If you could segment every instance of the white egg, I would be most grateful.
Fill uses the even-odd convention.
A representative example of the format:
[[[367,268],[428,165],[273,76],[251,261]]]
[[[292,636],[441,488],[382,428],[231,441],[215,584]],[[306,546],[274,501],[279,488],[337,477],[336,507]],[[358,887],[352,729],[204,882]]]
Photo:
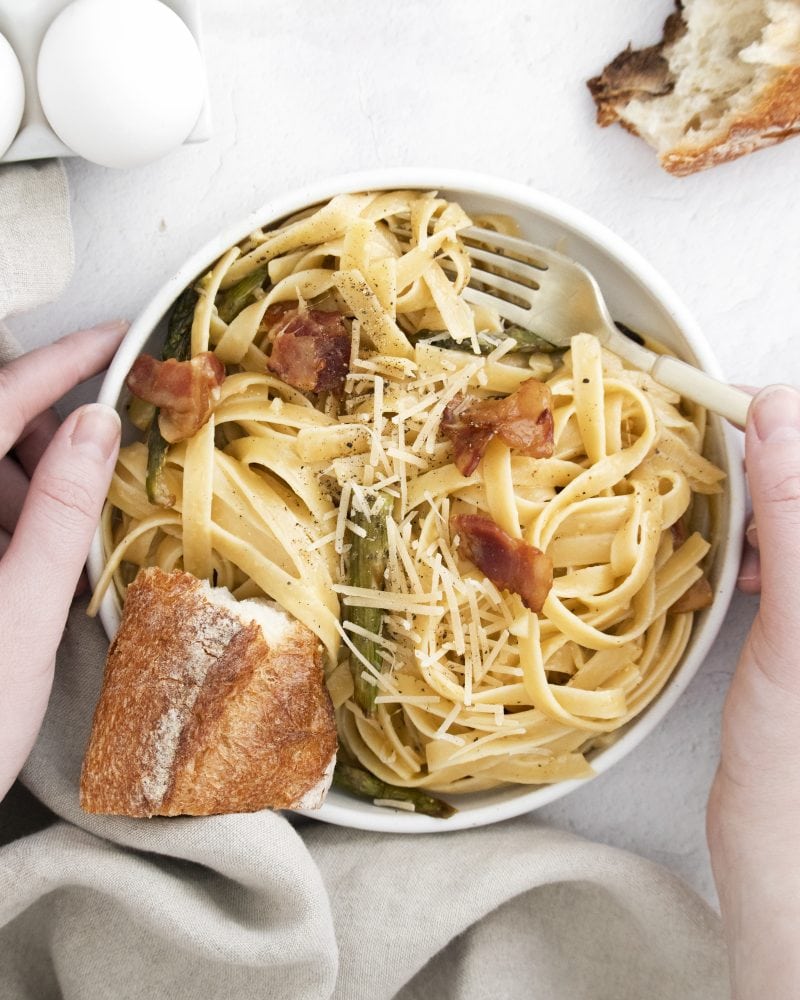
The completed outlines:
[[[155,160],[181,144],[192,130],[201,108],[204,92],[204,70],[197,44],[183,20],[158,0],[75,0],[51,23],[41,46],[37,66],[39,95],[48,123],[67,146],[85,158],[108,167],[131,167]]]
[[[23,114],[25,93],[22,71],[18,60],[11,46],[5,37],[0,33],[0,157],[4,154],[17,134]]]

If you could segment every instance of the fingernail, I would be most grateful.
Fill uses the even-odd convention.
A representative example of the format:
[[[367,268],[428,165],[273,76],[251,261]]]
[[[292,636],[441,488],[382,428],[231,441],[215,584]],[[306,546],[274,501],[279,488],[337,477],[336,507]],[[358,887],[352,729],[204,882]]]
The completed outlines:
[[[104,333],[118,335],[124,334],[128,329],[130,324],[126,320],[118,319],[117,320],[109,321],[90,327],[93,332]]]
[[[746,529],[745,533],[747,541],[753,548],[758,548],[758,541],[757,528],[755,522],[751,520]]]
[[[788,386],[776,385],[763,390],[755,399],[751,407],[753,423],[758,437],[762,442],[797,442],[800,438],[800,393]]]
[[[79,410],[76,422],[70,437],[72,447],[95,460],[106,463],[115,452],[119,440],[121,424],[120,419],[115,410],[103,404],[90,404]]]

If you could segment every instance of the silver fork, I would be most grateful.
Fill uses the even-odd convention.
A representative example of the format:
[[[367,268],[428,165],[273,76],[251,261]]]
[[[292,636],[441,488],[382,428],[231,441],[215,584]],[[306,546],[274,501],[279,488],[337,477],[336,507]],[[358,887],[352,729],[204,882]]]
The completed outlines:
[[[696,368],[669,355],[660,355],[637,343],[619,330],[612,319],[596,281],[586,269],[561,253],[513,237],[477,227],[469,227],[458,233],[466,242],[473,265],[470,281],[479,283],[485,290],[468,285],[461,293],[466,300],[492,308],[511,323],[533,332],[557,347],[567,348],[573,335],[583,332],[595,335],[604,345],[637,368],[647,372],[658,382],[740,426],[744,426],[751,397],[737,388],[720,382]],[[480,265],[501,269],[505,274],[494,273]]]

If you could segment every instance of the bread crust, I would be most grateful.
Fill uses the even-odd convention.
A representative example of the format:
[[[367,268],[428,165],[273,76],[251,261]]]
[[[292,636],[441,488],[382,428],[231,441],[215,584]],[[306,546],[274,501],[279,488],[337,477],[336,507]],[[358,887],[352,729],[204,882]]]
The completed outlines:
[[[675,79],[663,50],[680,38],[687,30],[682,15],[682,4],[678,0],[676,11],[669,15],[665,21],[662,40],[654,45],[635,51],[630,44],[605,67],[601,74],[589,80],[587,85],[596,104],[598,125],[606,127],[618,121],[635,135],[639,133],[620,117],[620,111],[631,99],[648,100],[671,93],[674,88]]]
[[[257,622],[244,623],[226,608],[210,603],[206,586],[189,574],[151,568],[142,570],[128,589],[122,623],[108,654],[104,679],[81,775],[80,801],[84,811],[137,817],[212,814],[319,805],[329,785],[337,744],[333,707],[325,685],[319,643],[306,627],[293,621],[271,647]]]
[[[665,169],[676,176],[685,176],[738,158],[756,150],[778,144],[800,132],[800,66],[785,69],[760,96],[758,101],[748,113],[734,122],[723,137],[699,147],[687,144],[673,148],[660,158]]]
[[[675,176],[685,176],[733,160],[756,150],[777,144],[800,132],[800,66],[783,69],[762,92],[753,107],[745,114],[733,122],[725,134],[705,143],[685,141],[660,156],[661,166]],[[666,19],[663,39],[657,45],[635,51],[630,46],[607,65],[600,75],[589,80],[587,85],[596,104],[598,124],[605,127],[618,122],[633,135],[641,135],[635,126],[622,115],[631,100],[648,101],[672,92],[675,81],[663,52],[686,32],[686,25],[682,16],[682,4],[677,0],[676,11]]]

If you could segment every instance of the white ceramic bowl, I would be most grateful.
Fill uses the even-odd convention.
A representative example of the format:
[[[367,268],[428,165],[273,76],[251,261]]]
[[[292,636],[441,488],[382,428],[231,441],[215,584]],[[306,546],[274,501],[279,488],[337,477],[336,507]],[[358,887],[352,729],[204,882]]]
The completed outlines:
[[[146,348],[159,349],[163,336],[163,321],[177,295],[198,275],[205,272],[222,253],[258,227],[273,225],[292,213],[346,191],[415,188],[440,191],[470,211],[510,213],[519,222],[525,236],[540,244],[555,245],[590,269],[598,281],[614,317],[661,340],[682,357],[718,377],[722,374],[699,328],[672,290],[634,250],[601,224],[556,199],[519,184],[488,176],[434,169],[398,169],[354,174],[316,184],[274,200],[210,240],[162,287],[132,325],[105,378],[98,400],[124,411],[124,380],[136,356]],[[677,702],[701,664],[722,623],[735,585],[744,523],[744,489],[740,445],[734,433],[713,417],[709,429],[707,455],[725,470],[728,476],[716,515],[710,575],[714,591],[713,606],[698,615],[690,641],[681,663],[655,701],[629,725],[613,745],[592,755],[592,765],[598,774],[607,770],[639,744]],[[410,833],[448,831],[488,824],[525,813],[561,797],[583,784],[576,780],[538,787],[510,786],[454,798],[459,811],[447,821],[376,807],[332,790],[323,808],[305,815],[340,825],[373,830]],[[119,624],[119,607],[114,593],[107,593],[99,614],[110,638]],[[100,534],[95,537],[89,559],[89,575],[94,585],[104,566]]]

